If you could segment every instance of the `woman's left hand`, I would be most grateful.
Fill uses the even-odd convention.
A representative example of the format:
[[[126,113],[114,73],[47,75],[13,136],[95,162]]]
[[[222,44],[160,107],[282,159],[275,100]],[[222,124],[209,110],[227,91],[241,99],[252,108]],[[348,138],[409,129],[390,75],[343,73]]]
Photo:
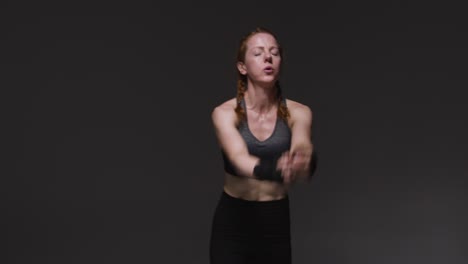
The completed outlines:
[[[291,172],[294,176],[294,178],[304,180],[308,178],[310,170],[310,167],[312,151],[308,149],[304,148],[305,149],[299,149],[291,153],[290,162]]]
[[[292,169],[292,161],[291,157],[292,157],[289,151],[285,151],[278,160],[277,163],[277,169],[281,171],[282,179],[283,177],[283,181],[286,185],[294,181],[294,175]]]

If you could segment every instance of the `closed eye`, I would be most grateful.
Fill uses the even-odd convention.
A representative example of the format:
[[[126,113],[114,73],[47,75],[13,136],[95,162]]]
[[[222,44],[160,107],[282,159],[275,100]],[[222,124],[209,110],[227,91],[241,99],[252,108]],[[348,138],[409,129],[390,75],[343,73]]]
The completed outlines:
[[[276,48],[272,48],[274,49],[270,49],[272,50],[270,51],[272,55],[277,56],[279,55],[279,50]]]

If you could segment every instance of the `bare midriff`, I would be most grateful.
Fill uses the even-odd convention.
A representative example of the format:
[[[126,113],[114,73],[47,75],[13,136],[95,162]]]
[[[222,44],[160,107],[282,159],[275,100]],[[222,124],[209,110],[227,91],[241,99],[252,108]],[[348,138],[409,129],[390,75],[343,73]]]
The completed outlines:
[[[270,181],[263,181],[252,178],[234,176],[233,174],[225,173],[224,191],[231,196],[242,199],[246,200],[255,201],[267,201],[278,200],[283,198],[287,196],[288,190],[286,186],[281,183]]]

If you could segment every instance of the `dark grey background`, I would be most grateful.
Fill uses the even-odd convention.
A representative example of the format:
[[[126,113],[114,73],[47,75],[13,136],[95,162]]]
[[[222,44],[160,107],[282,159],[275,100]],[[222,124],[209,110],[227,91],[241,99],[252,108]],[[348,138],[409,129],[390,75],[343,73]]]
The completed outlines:
[[[269,2],[172,2],[163,4],[151,1],[103,2],[2,2],[0,61],[5,159],[1,182],[3,221],[2,236],[7,244],[4,263],[207,263],[211,218],[222,188],[222,160],[212,129],[210,117],[212,108],[235,95],[235,54],[239,37],[259,24],[276,32],[286,52],[282,83],[286,97],[310,105],[314,113],[314,143],[320,154],[319,168],[311,184],[296,186],[291,193],[291,204],[294,263],[467,263],[467,161],[468,107],[465,103],[468,50],[466,14],[461,5],[408,1],[343,1],[321,3]]]

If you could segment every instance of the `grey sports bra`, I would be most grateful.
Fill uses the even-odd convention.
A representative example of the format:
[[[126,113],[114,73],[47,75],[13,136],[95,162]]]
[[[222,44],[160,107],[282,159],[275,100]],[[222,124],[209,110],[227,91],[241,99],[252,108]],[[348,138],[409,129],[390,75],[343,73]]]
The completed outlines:
[[[259,157],[261,159],[265,158],[268,159],[276,158],[280,157],[282,153],[290,149],[291,141],[291,132],[289,127],[283,119],[277,116],[274,130],[270,137],[262,141],[258,140],[249,129],[247,119],[243,120],[239,123],[238,129],[240,134],[246,143],[248,150],[251,155]],[[235,168],[222,149],[222,155],[224,163],[224,168],[226,172],[236,176],[239,176]],[[243,98],[241,102],[241,106],[246,112],[245,102]],[[286,104],[285,98],[283,102]]]

